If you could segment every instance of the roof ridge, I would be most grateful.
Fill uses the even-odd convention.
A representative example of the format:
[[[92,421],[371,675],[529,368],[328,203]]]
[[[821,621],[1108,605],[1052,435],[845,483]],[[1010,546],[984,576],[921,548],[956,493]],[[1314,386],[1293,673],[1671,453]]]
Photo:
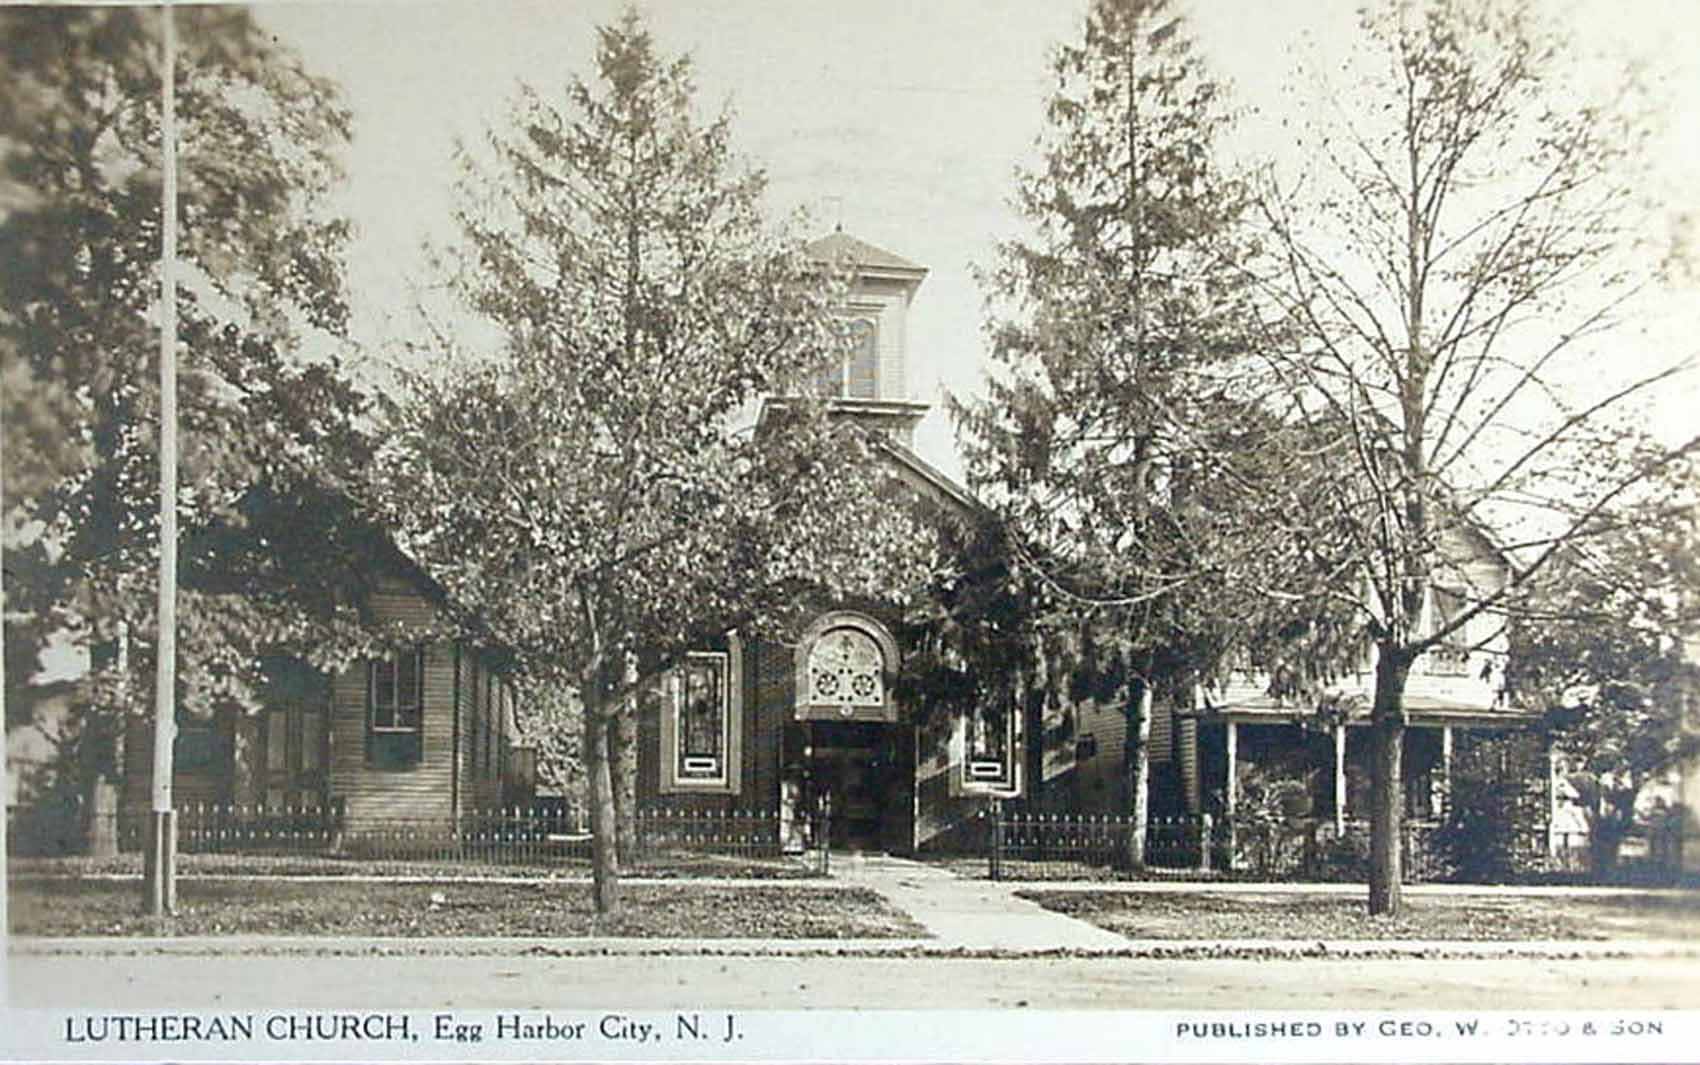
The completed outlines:
[[[830,234],[807,243],[804,248],[804,253],[817,260],[844,259],[857,266],[913,273],[919,275],[927,273],[927,268],[850,234],[839,228]]]

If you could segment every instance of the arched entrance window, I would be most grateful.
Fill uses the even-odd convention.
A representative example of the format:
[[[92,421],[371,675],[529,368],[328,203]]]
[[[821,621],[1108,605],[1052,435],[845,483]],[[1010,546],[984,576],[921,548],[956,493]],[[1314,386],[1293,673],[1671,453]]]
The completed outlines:
[[[798,649],[796,678],[797,690],[796,716],[799,720],[818,719],[874,721],[896,721],[896,708],[889,696],[887,678],[898,666],[895,642],[882,624],[864,615],[842,611],[823,616],[811,625]]]

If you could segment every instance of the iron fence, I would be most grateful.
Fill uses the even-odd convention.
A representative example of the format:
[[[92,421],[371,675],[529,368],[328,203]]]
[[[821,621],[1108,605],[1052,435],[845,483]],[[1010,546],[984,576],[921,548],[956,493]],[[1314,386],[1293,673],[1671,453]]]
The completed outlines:
[[[988,872],[992,879],[1092,879],[1109,878],[1136,873],[1140,866],[1180,868],[1209,872],[1217,847],[1205,844],[1218,838],[1218,828],[1210,816],[1149,819],[1139,862],[1134,861],[1137,839],[1134,818],[1122,815],[1089,815],[1027,810],[1017,805],[999,803],[986,810]]]
[[[286,808],[224,804],[184,804],[176,810],[177,849],[186,871],[302,873],[341,872],[406,875],[445,866],[464,871],[479,867],[587,868],[592,858],[592,839],[583,812],[556,804],[494,808],[451,818],[351,815],[343,803]],[[640,807],[619,831],[621,867],[636,874],[769,876],[824,875],[828,872],[828,810],[783,819],[777,811],[675,807]],[[20,859],[110,855],[114,869],[125,872],[143,850],[146,816],[130,809],[90,813],[71,803],[50,809],[8,807],[7,856]]]
[[[984,841],[987,874],[993,879],[1112,879],[1164,874],[1283,881],[1364,881],[1368,876],[1370,830],[1366,821],[1348,821],[1340,827],[1330,818],[1213,817],[1207,814],[1149,819],[1146,826],[1142,864],[1133,862],[1135,820],[1125,815],[1086,815],[1030,811],[1014,803],[994,804],[983,813],[987,829],[976,838]],[[1670,880],[1680,876],[1679,841],[1662,837],[1658,828],[1630,838],[1620,861],[1609,870],[1596,872],[1586,833],[1549,830],[1547,825],[1495,827],[1492,863],[1467,860],[1487,846],[1436,821],[1406,821],[1401,829],[1402,878],[1409,883],[1452,881],[1542,881]]]

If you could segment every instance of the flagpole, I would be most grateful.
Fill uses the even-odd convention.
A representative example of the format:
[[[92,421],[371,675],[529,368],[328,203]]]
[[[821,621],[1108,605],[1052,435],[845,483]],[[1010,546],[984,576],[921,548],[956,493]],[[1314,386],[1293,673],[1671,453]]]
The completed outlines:
[[[160,548],[156,678],[151,807],[147,856],[146,897],[147,910],[155,917],[173,915],[176,909],[176,830],[172,790],[175,725],[178,448],[176,366],[177,319],[175,264],[177,229],[177,172],[175,86],[176,37],[171,0],[161,4],[162,38],[162,91],[161,136],[163,152],[160,367]]]

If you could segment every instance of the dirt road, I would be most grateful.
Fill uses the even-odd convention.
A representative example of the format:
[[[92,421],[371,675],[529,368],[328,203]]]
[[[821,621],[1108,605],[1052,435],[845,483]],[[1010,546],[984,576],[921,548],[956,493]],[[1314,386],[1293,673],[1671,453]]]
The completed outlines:
[[[238,956],[12,956],[8,961],[9,1002],[20,1007],[83,1007],[123,1003],[127,1008],[336,1007],[352,1004],[404,1008],[573,1007],[783,1009],[1133,1008],[1152,1009],[1217,1006],[1251,1009],[1321,1008],[1488,1009],[1553,1008],[1700,1008],[1700,959],[1646,958],[1579,960],[1176,960],[1109,958],[988,960],[931,958],[661,957],[463,957],[283,957],[247,954]]]

